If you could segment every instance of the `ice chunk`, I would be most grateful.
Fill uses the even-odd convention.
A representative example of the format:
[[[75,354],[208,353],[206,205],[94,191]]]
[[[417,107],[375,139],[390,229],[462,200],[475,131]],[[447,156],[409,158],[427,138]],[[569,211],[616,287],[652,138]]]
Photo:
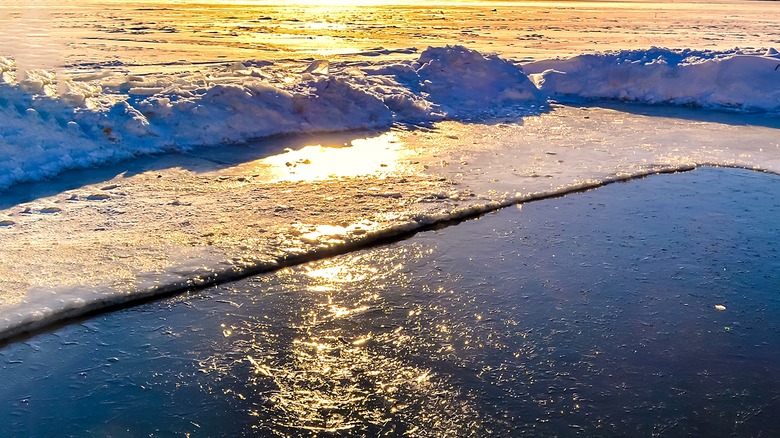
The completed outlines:
[[[329,75],[329,62],[326,60],[315,60],[308,66],[304,72],[313,75]]]

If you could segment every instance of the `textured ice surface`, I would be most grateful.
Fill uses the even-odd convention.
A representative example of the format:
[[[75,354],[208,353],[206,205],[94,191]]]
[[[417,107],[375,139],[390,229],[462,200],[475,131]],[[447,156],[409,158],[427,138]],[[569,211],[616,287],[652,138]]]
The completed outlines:
[[[722,108],[772,111],[777,97],[776,70],[767,71],[777,55],[758,48],[777,46],[778,34],[769,3],[624,3],[548,2],[382,6],[368,8],[216,4],[204,5],[81,1],[55,7],[45,1],[0,5],[0,31],[3,40],[0,87],[0,244],[0,331],[7,335],[111,304],[214,282],[350,248],[432,224],[518,202],[654,172],[687,169],[700,164],[733,165],[777,172],[780,165],[776,117],[770,114],[742,114],[607,103],[580,98],[610,98]],[[366,128],[381,130],[306,137],[301,133]],[[583,107],[548,105],[547,92],[557,101],[569,94]],[[686,91],[673,77],[678,74],[696,80]],[[577,69],[582,62],[594,63],[595,71]],[[525,76],[535,72],[541,91]],[[288,134],[255,143],[252,138]]]
[[[389,134],[351,133],[340,135],[279,139],[233,148],[208,148],[184,155],[175,154],[129,162],[104,169],[70,173],[54,182],[23,185],[4,195],[0,218],[11,225],[0,227],[0,270],[3,296],[2,329],[8,333],[91,308],[275,268],[286,263],[348,249],[385,237],[412,231],[426,225],[494,209],[501,206],[655,172],[689,168],[703,163],[780,171],[780,149],[774,117],[707,112],[702,110],[646,107],[622,104],[614,108],[557,106],[545,114],[484,124],[440,122],[430,128],[393,131]]]

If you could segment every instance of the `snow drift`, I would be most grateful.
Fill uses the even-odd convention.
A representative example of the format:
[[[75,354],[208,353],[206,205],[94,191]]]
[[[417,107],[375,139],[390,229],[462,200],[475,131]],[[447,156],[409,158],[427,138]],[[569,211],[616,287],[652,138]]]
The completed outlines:
[[[459,117],[479,117],[504,106],[535,106],[544,102],[544,97],[518,66],[495,56],[486,56],[459,46],[427,49],[416,62],[378,67],[366,64],[344,68],[331,68],[327,61],[316,61],[297,74],[268,72],[257,66],[260,62],[238,63],[207,72],[139,76],[96,73],[92,79],[80,81],[62,80],[52,73],[43,71],[17,71],[12,59],[0,58],[0,152],[4,157],[0,169],[0,190],[21,181],[45,178],[67,169],[92,166],[137,155],[226,143],[237,143],[273,135],[385,127],[397,122],[416,123]]]
[[[743,110],[776,112],[780,110],[780,56],[775,50],[722,52],[658,49],[625,51],[532,62],[522,66],[494,55],[485,55],[458,45],[427,49],[414,61],[389,63],[361,61],[336,64],[320,59],[294,72],[287,66],[277,68],[267,61],[251,61],[218,66],[202,72],[188,71],[150,75],[119,74],[106,69],[77,80],[67,80],[47,71],[18,71],[12,59],[0,58],[0,174],[0,191],[20,181],[44,179],[67,169],[89,167],[134,156],[225,143],[238,143],[273,135],[377,128],[399,123],[424,123],[446,119],[470,120],[499,115],[523,115],[544,110],[549,94],[558,98],[611,99]]]
[[[780,111],[780,56],[776,50],[770,49],[762,53],[736,50],[728,52],[695,51],[688,49],[675,51],[666,49],[653,48],[645,51],[622,51],[614,53],[581,55],[568,59],[545,60],[527,64],[525,67],[541,90],[560,96],[572,96],[592,99],[597,98],[616,99],[654,104],[658,103],[751,111]]]

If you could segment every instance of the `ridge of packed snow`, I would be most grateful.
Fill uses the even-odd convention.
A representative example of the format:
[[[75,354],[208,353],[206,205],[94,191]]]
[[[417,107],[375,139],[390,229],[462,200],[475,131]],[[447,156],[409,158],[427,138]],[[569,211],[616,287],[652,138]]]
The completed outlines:
[[[585,54],[566,59],[545,60],[531,63],[524,66],[540,89],[552,95],[576,97],[590,99],[617,99],[652,104],[669,104],[754,111],[780,111],[780,56],[774,48],[763,51],[739,51],[719,52],[652,48],[648,50],[636,50],[597,54]]]
[[[486,55],[456,45],[425,50],[416,62],[378,67],[366,63],[336,70],[326,60],[317,60],[297,74],[268,72],[252,62],[237,63],[204,73],[137,76],[131,75],[96,74],[84,81],[63,80],[53,73],[44,71],[17,71],[12,59],[0,58],[0,151],[5,158],[0,166],[0,190],[21,181],[45,178],[67,169],[92,166],[137,155],[226,143],[237,143],[273,135],[374,128],[388,126],[396,122],[413,123],[429,122],[446,118],[479,117],[503,106],[535,106],[545,102],[545,98],[517,65],[493,55]]]
[[[654,48],[585,55],[520,64],[459,46],[429,47],[414,61],[387,63],[367,61],[336,63],[318,59],[292,72],[288,65],[275,69],[271,62],[253,61],[216,66],[204,71],[134,75],[96,68],[95,73],[69,80],[47,71],[18,71],[12,59],[0,57],[0,154],[0,191],[18,182],[48,178],[67,169],[90,167],[135,156],[226,143],[239,143],[272,135],[378,128],[398,123],[422,124],[445,119],[469,120],[504,114],[520,115],[542,111],[551,95],[559,99],[616,99],[651,104],[672,104],[744,111],[780,112],[780,55],[775,49],[716,51]]]

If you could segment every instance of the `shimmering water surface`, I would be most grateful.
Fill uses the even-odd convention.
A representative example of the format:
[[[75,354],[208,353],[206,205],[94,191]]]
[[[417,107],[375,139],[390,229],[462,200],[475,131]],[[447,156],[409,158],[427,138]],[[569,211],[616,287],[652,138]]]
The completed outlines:
[[[420,233],[410,239],[98,317],[13,343],[0,349],[0,419],[5,436],[301,436],[323,434],[362,436],[516,436],[521,434],[574,436],[778,436],[780,421],[775,414],[780,407],[780,181],[777,176],[738,170],[706,168],[683,174],[658,176],[556,199],[535,202],[439,230]]]

